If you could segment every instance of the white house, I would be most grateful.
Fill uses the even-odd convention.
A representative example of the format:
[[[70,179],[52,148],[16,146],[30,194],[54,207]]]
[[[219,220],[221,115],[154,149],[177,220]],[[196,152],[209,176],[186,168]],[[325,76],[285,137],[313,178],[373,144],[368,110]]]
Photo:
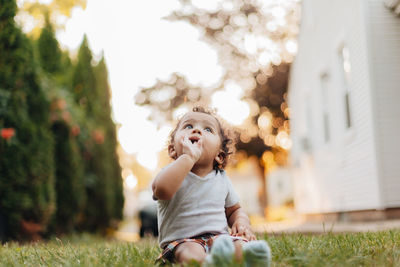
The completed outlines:
[[[289,105],[291,109],[291,135],[293,142],[291,160],[293,165],[294,199],[296,210],[302,214],[349,214],[353,212],[374,211],[382,214],[400,207],[400,19],[395,13],[400,13],[399,0],[302,0],[302,16],[298,44],[298,54],[292,66],[289,87]]]
[[[268,207],[280,207],[288,204],[293,202],[293,181],[291,172],[289,168],[275,168],[274,170],[269,172],[266,183],[267,190],[268,194],[267,195],[268,199],[267,204],[268,202]]]

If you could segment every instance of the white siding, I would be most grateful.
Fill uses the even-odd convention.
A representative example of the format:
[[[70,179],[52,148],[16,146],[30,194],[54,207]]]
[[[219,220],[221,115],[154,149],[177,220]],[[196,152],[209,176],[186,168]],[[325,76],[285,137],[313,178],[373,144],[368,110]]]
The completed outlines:
[[[303,9],[298,54],[292,67],[289,90],[289,104],[291,108],[291,133],[294,144],[292,151],[292,160],[294,164],[295,202],[297,210],[302,213],[313,213],[347,211],[380,208],[381,204],[378,184],[372,118],[369,71],[367,55],[364,0],[303,0]],[[340,72],[338,55],[341,45],[346,45],[350,51],[351,71],[350,90],[353,127],[346,130],[344,100],[344,88]],[[324,143],[323,132],[320,75],[326,72],[329,76],[328,86],[328,105],[330,125],[330,142]],[[306,151],[302,145],[302,141],[306,138],[311,142],[311,151]],[[307,100],[310,104],[312,121],[307,123]]]
[[[287,168],[277,168],[268,173],[266,188],[268,195],[268,207],[279,207],[293,201],[293,182],[291,170]]]
[[[369,31],[368,38],[368,43],[370,44],[371,68],[373,88],[372,92],[374,101],[374,116],[377,141],[376,145],[378,153],[379,174],[381,183],[383,201],[384,207],[399,207],[400,203],[400,137],[400,18],[396,17],[394,13],[384,6],[383,1],[377,0],[368,0],[368,27]]]

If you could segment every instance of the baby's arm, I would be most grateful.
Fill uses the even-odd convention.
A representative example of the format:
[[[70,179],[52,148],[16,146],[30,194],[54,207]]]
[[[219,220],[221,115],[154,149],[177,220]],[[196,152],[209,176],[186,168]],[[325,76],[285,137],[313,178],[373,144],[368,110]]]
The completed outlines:
[[[189,172],[192,168],[194,163],[190,157],[184,154],[176,160],[171,164],[162,170],[156,177],[152,184],[153,196],[154,199],[168,200],[172,198],[177,191],[181,185],[184,179]]]
[[[201,140],[193,145],[188,138],[189,137],[185,137],[181,140],[182,148],[182,153],[173,163],[169,165],[165,168],[161,170],[154,180],[152,184],[153,196],[154,199],[166,200],[170,200],[178,190],[186,176],[190,171],[199,158],[202,152],[202,144]]]
[[[256,238],[250,227],[250,222],[249,218],[242,208],[241,208],[240,204],[236,204],[233,206],[225,209],[226,216],[228,221],[228,225],[230,226],[232,231],[231,233],[232,235],[243,236],[247,239],[250,240],[256,240]]]

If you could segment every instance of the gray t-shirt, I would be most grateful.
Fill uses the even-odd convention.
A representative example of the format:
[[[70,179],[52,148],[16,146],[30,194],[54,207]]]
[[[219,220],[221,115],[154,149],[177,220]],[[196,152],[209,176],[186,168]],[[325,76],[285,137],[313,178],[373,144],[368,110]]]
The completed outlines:
[[[233,206],[239,202],[239,198],[224,171],[218,172],[214,170],[202,178],[191,172],[186,176],[180,187],[171,200],[158,200],[158,214],[159,244],[162,249],[170,242],[174,240],[196,236],[205,233],[228,233],[228,225],[225,213],[225,208]]]

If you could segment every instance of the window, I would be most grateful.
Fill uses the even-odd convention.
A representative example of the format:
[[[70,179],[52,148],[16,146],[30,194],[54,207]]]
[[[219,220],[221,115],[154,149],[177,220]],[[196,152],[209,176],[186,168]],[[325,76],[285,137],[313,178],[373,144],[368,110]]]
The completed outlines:
[[[329,91],[328,87],[329,77],[327,73],[323,73],[320,77],[320,83],[322,100],[321,102],[322,110],[323,130],[324,142],[327,143],[330,141],[330,124],[329,119],[330,121],[329,114]]]
[[[350,54],[348,49],[346,46],[342,46],[339,50],[340,73],[341,78],[344,89],[344,103],[346,128],[351,128],[352,124],[351,106],[350,91],[350,86],[349,88],[350,81],[351,69],[350,58]]]
[[[308,152],[312,150],[312,141],[314,132],[313,131],[313,127],[312,106],[312,95],[308,93],[306,95],[305,93],[304,107],[304,111],[307,131],[306,129],[306,137],[303,137],[301,141],[302,143],[303,149]]]

